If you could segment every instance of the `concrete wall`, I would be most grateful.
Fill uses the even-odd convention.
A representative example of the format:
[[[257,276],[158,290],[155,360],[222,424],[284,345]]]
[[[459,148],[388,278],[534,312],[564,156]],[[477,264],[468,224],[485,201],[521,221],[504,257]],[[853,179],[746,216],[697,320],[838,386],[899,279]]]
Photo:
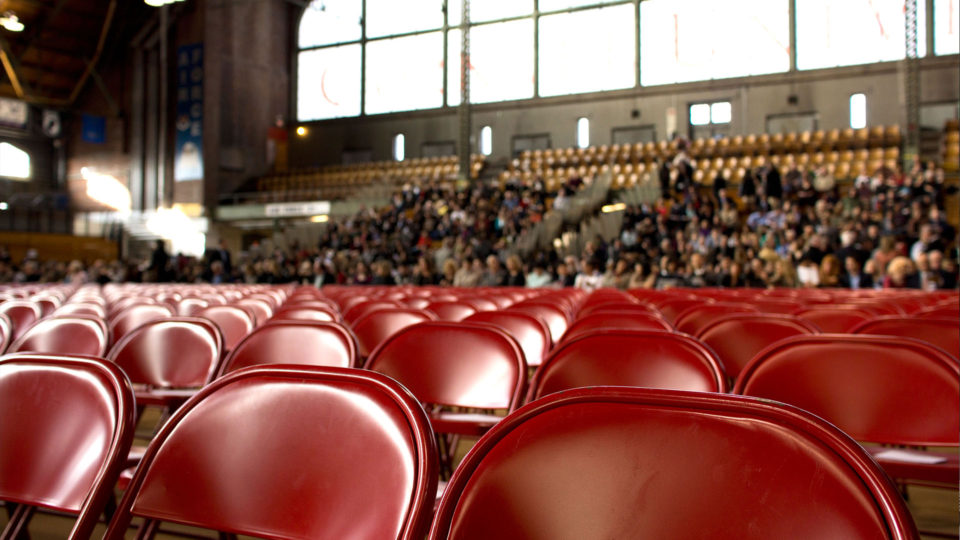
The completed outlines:
[[[591,120],[591,145],[611,144],[613,128],[654,125],[658,139],[667,138],[667,109],[675,108],[678,131],[686,135],[688,105],[693,102],[729,99],[734,107],[730,128],[731,135],[765,132],[767,116],[787,113],[816,112],[819,118],[818,127],[824,129],[847,127],[849,122],[848,99],[851,93],[864,92],[867,96],[869,125],[905,124],[902,64],[894,62],[851,67],[635,89],[622,91],[474,106],[473,129],[475,139],[483,125],[493,128],[493,160],[507,159],[511,151],[511,138],[516,135],[549,133],[554,148],[574,146],[576,119],[585,116]],[[372,148],[375,160],[391,159],[392,136],[401,131],[406,136],[406,157],[419,157],[422,143],[457,139],[457,110],[446,108],[440,110],[375,116],[308,123],[309,135],[291,140],[291,165],[304,166],[339,163],[343,150]],[[960,97],[960,67],[955,56],[925,59],[922,63],[921,103],[957,102]],[[788,104],[790,94],[798,97],[795,105]],[[632,118],[631,111],[639,110],[640,118]]]

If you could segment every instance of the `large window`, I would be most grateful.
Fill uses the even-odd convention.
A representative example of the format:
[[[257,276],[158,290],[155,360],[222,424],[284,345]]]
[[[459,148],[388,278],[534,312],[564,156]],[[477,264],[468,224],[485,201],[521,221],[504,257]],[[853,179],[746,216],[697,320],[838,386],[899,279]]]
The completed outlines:
[[[306,48],[360,40],[362,32],[361,22],[362,16],[362,4],[354,0],[324,0],[311,3],[304,11],[300,25],[298,44],[301,49]]]
[[[540,18],[539,37],[539,92],[541,96],[549,96],[634,87],[636,80],[636,28],[633,4],[623,4],[605,8],[544,16]]]
[[[867,107],[865,94],[861,93],[857,93],[850,96],[849,103],[849,109],[850,127],[856,129],[861,129],[867,126]]]
[[[533,0],[483,0],[471,2],[470,23],[478,23],[527,15],[531,14],[533,9]],[[461,0],[448,0],[448,25],[456,26],[461,24],[461,11],[462,5]]]
[[[31,177],[31,159],[29,153],[7,142],[0,142],[0,176],[8,179],[27,180]]]
[[[904,20],[904,0],[803,0],[796,3],[797,37],[797,65],[799,69],[811,69],[853,65],[902,59],[905,55]],[[925,45],[925,39],[918,39],[921,44]],[[924,17],[918,17],[922,26]]]
[[[442,33],[434,32],[407,37],[369,42],[366,48],[366,72],[365,113],[370,114],[441,107],[443,100],[443,73],[442,60],[443,52]]]
[[[355,116],[359,115],[361,110],[361,46],[357,44],[303,51],[299,55],[299,69],[297,103],[298,109],[298,120],[302,121]]]
[[[470,33],[471,44],[470,75],[470,103],[482,103],[529,98],[533,98],[533,22],[530,18],[503,23],[482,25],[471,28]],[[461,32],[458,28],[448,33],[448,96],[447,103],[453,107],[461,102],[460,88],[460,54]]]
[[[655,85],[773,73],[787,71],[790,65],[789,42],[789,0],[739,0],[728,2],[717,2],[710,0],[649,0],[641,3],[640,23],[641,85]]]
[[[425,30],[438,29],[443,25],[443,0],[366,0],[366,37],[371,38],[401,34]],[[360,0],[354,0],[354,4],[360,4]]]
[[[934,0],[934,42],[935,54],[939,55],[960,53],[960,0]]]

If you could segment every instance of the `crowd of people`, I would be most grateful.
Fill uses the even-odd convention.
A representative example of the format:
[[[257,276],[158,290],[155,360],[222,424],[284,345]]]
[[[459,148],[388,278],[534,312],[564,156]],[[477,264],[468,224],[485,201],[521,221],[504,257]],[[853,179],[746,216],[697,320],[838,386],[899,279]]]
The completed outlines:
[[[548,193],[539,178],[523,184],[517,177],[504,187],[476,184],[462,191],[442,182],[409,183],[396,192],[387,208],[364,209],[347,219],[329,222],[316,245],[265,250],[258,242],[232,255],[223,243],[200,259],[168,255],[160,242],[149,260],[128,263],[95,261],[87,268],[79,260],[68,264],[27,259],[15,267],[0,249],[0,282],[9,281],[178,281],[182,282],[339,284],[484,286],[660,288],[673,287],[808,287],[954,289],[958,286],[957,230],[945,219],[944,202],[949,193],[941,168],[918,162],[909,170],[881,169],[871,176],[862,171],[852,184],[840,185],[824,168],[805,170],[792,163],[783,171],[763,160],[743,177],[734,196],[721,173],[710,190],[697,185],[692,164],[681,147],[675,158],[662,160],[649,182],[659,182],[662,196],[655,203],[626,207],[620,235],[611,239],[597,238],[587,241],[580,256],[562,256],[553,249],[518,255],[518,239],[542,220],[545,214],[574,195],[589,179],[572,178],[555,193]]]

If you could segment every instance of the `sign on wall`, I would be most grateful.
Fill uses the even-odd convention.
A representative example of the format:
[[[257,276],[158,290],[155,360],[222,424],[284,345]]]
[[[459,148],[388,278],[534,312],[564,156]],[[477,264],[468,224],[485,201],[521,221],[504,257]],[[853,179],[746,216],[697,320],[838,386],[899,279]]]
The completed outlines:
[[[268,217],[297,217],[329,214],[332,204],[328,201],[305,201],[307,202],[287,203],[275,203],[265,205],[264,213]]]
[[[175,181],[203,180],[203,146],[202,142],[203,126],[203,44],[193,44],[178,47],[177,60],[176,124],[174,176]]]
[[[7,98],[0,98],[0,125],[8,126],[22,129],[26,127],[28,119],[28,106],[26,102]]]

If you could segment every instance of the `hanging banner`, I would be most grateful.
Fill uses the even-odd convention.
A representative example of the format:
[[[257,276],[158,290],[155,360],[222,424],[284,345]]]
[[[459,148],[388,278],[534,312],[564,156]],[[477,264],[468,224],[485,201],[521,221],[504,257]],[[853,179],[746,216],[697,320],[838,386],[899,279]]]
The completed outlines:
[[[198,44],[179,46],[177,55],[176,126],[174,165],[174,181],[203,180],[203,146],[202,141],[203,127],[203,44]]]

